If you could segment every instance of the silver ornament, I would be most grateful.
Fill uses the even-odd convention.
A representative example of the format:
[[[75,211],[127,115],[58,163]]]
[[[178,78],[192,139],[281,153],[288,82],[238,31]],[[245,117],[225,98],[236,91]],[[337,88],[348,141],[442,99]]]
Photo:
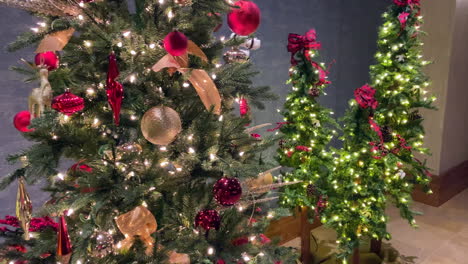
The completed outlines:
[[[94,243],[94,246],[92,251],[92,255],[93,257],[102,258],[108,255],[113,252],[113,246],[115,242],[113,237],[110,233],[102,231],[95,233],[92,238]]]
[[[249,61],[250,56],[250,52],[247,50],[243,50],[236,47],[233,48],[225,53],[224,53],[223,57],[224,61],[228,64],[237,62],[238,63],[244,63]]]

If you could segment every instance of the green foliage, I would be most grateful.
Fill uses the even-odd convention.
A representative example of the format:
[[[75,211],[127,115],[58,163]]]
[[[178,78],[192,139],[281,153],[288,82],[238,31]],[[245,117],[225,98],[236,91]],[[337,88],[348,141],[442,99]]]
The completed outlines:
[[[292,91],[287,97],[283,114],[285,123],[281,129],[283,140],[278,152],[278,160],[282,166],[293,168],[293,171],[283,173],[284,181],[298,183],[284,188],[284,193],[281,198],[281,204],[294,210],[299,206],[306,206],[312,209],[311,212],[315,211],[317,204],[321,197],[327,196],[327,190],[330,183],[326,181],[332,166],[332,153],[328,151],[328,145],[336,133],[337,124],[331,116],[332,111],[320,105],[316,97],[324,94],[324,90],[329,82],[324,80],[320,74],[319,69],[326,72],[325,65],[321,64],[314,62],[319,52],[315,50],[309,50],[311,61],[301,51],[295,55],[298,64],[290,68],[290,78],[287,83],[292,84]],[[312,222],[315,218],[315,213],[311,213],[310,217]],[[311,88],[318,94],[310,95]],[[314,188],[314,194],[307,189]]]
[[[344,258],[350,255],[364,237],[376,239],[390,239],[391,237],[387,230],[388,217],[385,211],[390,202],[399,208],[402,217],[415,227],[414,212],[410,209],[411,197],[415,187],[419,185],[429,191],[428,187],[430,180],[428,169],[424,162],[420,162],[414,155],[418,152],[426,155],[428,150],[422,147],[424,135],[422,121],[417,114],[420,108],[433,109],[432,103],[434,99],[426,96],[425,88],[430,84],[422,69],[428,63],[422,60],[420,34],[419,28],[423,19],[419,15],[420,7],[416,5],[402,7],[393,4],[383,16],[384,23],[379,32],[378,49],[376,56],[377,64],[371,67],[371,84],[376,90],[375,98],[379,104],[377,109],[365,108],[357,104],[356,100],[351,100],[350,107],[342,121],[345,127],[343,136],[344,148],[338,151],[334,159],[335,166],[328,180],[333,186],[329,190],[327,207],[321,217],[321,221],[337,231],[341,252],[339,257]],[[397,17],[403,12],[409,12],[409,17],[404,28]],[[380,127],[383,138],[370,126],[370,117]]]
[[[229,7],[224,0],[192,0],[192,5],[180,6],[173,1],[135,0],[136,13],[131,13],[126,1],[98,1],[85,4],[82,9],[82,17],[46,17],[46,25],[38,34],[26,33],[9,47],[14,50],[36,43],[46,34],[71,27],[77,31],[60,54],[61,67],[50,73],[49,78],[55,97],[69,87],[73,93],[85,98],[85,110],[68,117],[51,110],[32,122],[33,131],[23,135],[29,140],[35,142],[34,146],[10,157],[11,162],[23,160],[23,166],[2,180],[0,187],[4,188],[22,176],[30,183],[47,182],[45,190],[51,194],[52,202],[35,211],[37,215],[62,214],[64,210],[72,208],[74,212],[67,220],[73,247],[72,264],[79,260],[94,263],[167,263],[167,252],[173,251],[189,254],[192,263],[215,263],[220,258],[229,263],[241,258],[243,253],[252,257],[250,263],[273,263],[278,260],[291,264],[297,256],[290,249],[277,247],[276,243],[250,243],[235,247],[231,241],[240,237],[256,237],[257,242],[268,223],[268,209],[258,213],[253,199],[263,198],[251,196],[246,189],[242,202],[246,211],[240,212],[235,207],[221,208],[212,198],[212,185],[221,177],[237,177],[242,180],[254,177],[273,166],[263,161],[261,153],[275,141],[276,137],[266,137],[260,142],[245,132],[245,125],[251,122],[232,113],[235,98],[242,96],[261,109],[265,100],[276,99],[266,86],[254,87],[250,78],[257,74],[249,63],[217,66],[223,48],[234,43],[223,43],[212,37],[212,31],[221,19],[211,14],[225,13]],[[190,68],[201,69],[217,76],[215,82],[223,100],[221,117],[206,109],[193,87],[186,87],[187,76],[177,73],[170,75],[166,70],[156,73],[149,69],[167,53],[159,44],[166,34],[176,29],[184,33],[207,54],[208,63],[190,54]],[[158,221],[158,231],[153,234],[156,244],[151,257],[144,253],[145,245],[138,239],[133,248],[126,252],[117,251],[103,258],[97,258],[90,254],[95,245],[93,237],[96,231],[112,231],[117,242],[124,238],[114,222],[114,218],[145,203]],[[183,130],[169,146],[155,146],[144,139],[140,130],[140,119],[149,108],[161,105],[171,107],[180,114]],[[125,94],[122,106],[120,126],[115,126],[111,110],[108,105],[105,87],[108,57],[112,51],[117,55],[120,74],[118,81],[124,85]],[[26,243],[31,247],[30,253],[9,258],[26,260],[38,264],[37,256],[45,252],[53,254],[45,261],[55,259],[55,234],[37,236],[29,242],[17,241],[20,245]],[[193,222],[198,211],[207,208],[218,209],[222,216],[221,230],[211,230],[208,235],[195,230]],[[61,181],[57,176],[61,163],[71,160],[90,166],[93,171],[68,170]],[[27,81],[36,81],[37,71],[28,66],[14,68],[26,76]],[[141,152],[127,152],[120,147],[125,144],[141,145]],[[215,254],[207,254],[208,247],[213,247]],[[249,223],[253,217],[258,221],[254,224]],[[6,240],[5,245],[12,244],[13,240]]]

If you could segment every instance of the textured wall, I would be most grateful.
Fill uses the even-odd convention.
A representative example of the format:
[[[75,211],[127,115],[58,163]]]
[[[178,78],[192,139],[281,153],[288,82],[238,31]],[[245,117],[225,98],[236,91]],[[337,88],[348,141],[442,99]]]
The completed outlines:
[[[425,141],[425,145],[431,149],[432,156],[428,157],[428,166],[434,170],[434,174],[441,175],[440,164],[442,152],[445,109],[447,103],[447,96],[452,49],[453,32],[455,21],[456,0],[448,0],[444,1],[434,0],[427,0],[422,2],[422,12],[425,22],[422,29],[429,34],[422,39],[425,43],[424,48],[424,59],[433,61],[435,62],[426,68],[426,72],[430,76],[432,84],[429,88],[430,92],[438,98],[435,104],[438,107],[439,111],[425,110],[422,112],[425,118],[424,124],[428,132]]]
[[[257,85],[270,85],[282,99],[267,104],[267,110],[255,113],[255,123],[277,122],[282,118],[276,113],[276,109],[282,107],[284,99],[290,88],[283,84],[288,79],[289,57],[285,47],[288,33],[298,33],[302,34],[312,27],[318,31],[318,36],[323,45],[322,56],[327,63],[336,60],[331,69],[330,79],[333,83],[328,90],[329,95],[323,98],[323,102],[328,106],[334,109],[337,115],[341,115],[345,109],[354,89],[364,84],[368,79],[368,67],[372,62],[372,56],[374,52],[377,27],[380,23],[380,15],[391,0],[362,0],[358,1],[340,0],[256,0],[262,10],[263,20],[257,36],[263,40],[262,49],[253,53],[253,61],[262,73],[256,80]],[[21,83],[20,77],[8,71],[8,67],[15,64],[22,57],[32,59],[32,49],[10,54],[2,48],[0,58],[0,90],[0,126],[2,130],[0,134],[0,177],[13,170],[12,166],[7,165],[4,159],[7,155],[28,146],[28,144],[11,125],[12,115],[21,110],[25,110],[27,106],[27,96],[29,92],[35,85]],[[24,12],[2,7],[0,11],[1,38],[0,43],[2,47],[14,40],[16,35],[34,25],[34,19]],[[0,217],[6,214],[14,213],[14,203],[16,192],[16,186],[12,186],[7,190],[0,192]],[[27,187],[37,208],[46,198],[36,185]]]
[[[468,137],[465,136],[468,129],[468,121],[466,115],[468,112],[468,91],[467,87],[468,79],[468,52],[466,52],[468,41],[468,0],[457,0],[455,13],[451,55],[451,60],[447,93],[447,100],[445,112],[444,127],[442,142],[443,141],[440,165],[440,173],[444,173],[468,159]]]

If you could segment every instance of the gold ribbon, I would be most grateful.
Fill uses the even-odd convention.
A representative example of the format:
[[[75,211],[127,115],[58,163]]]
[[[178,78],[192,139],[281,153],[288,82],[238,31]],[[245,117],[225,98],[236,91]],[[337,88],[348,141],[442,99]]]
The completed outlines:
[[[164,69],[168,69],[169,74],[171,75],[177,71],[183,74],[188,75],[188,79],[193,86],[207,110],[211,110],[211,107],[214,106],[213,112],[219,116],[221,113],[221,97],[215,84],[206,71],[202,69],[194,69],[188,68],[189,62],[188,56],[187,54],[180,56],[174,56],[167,54],[156,63],[152,68],[153,71],[158,72]],[[203,61],[208,62],[208,59],[201,49],[193,42],[189,40],[187,53],[200,57]]]
[[[29,229],[30,223],[32,216],[32,203],[28,194],[26,190],[24,179],[25,178],[21,177],[18,182],[18,189],[16,203],[16,215],[24,232],[23,236],[25,240],[29,240]]]
[[[157,228],[157,222],[155,218],[151,212],[147,208],[143,206],[139,206],[131,211],[117,217],[116,223],[120,231],[124,234],[125,238],[124,240],[120,241],[117,247],[124,250],[128,250],[133,244],[136,236],[146,245],[146,254],[151,256],[155,240],[151,236],[152,233],[156,232]]]
[[[37,49],[36,48],[36,53],[41,53],[49,51],[55,52],[56,51],[61,51],[68,43],[70,39],[75,31],[73,28],[68,28],[70,29],[55,32],[47,35],[42,39]]]
[[[188,254],[178,253],[174,251],[170,251],[168,252],[168,256],[169,258],[168,263],[173,264],[190,264],[190,256],[189,258]]]

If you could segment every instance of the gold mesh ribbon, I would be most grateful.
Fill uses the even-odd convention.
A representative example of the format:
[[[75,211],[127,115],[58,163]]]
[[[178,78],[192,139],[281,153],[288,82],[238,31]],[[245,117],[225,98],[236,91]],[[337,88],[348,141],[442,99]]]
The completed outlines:
[[[36,53],[41,53],[49,51],[61,51],[68,43],[70,39],[75,31],[72,27],[69,29],[55,32],[45,36],[43,40],[40,43],[37,49],[36,48]]]
[[[155,218],[151,212],[147,208],[143,206],[139,206],[131,211],[121,215],[117,217],[116,222],[119,229],[124,235],[125,239],[119,242],[118,248],[120,248],[124,250],[128,250],[134,244],[135,237],[139,237],[139,238],[146,246],[146,254],[151,255],[153,250],[154,240],[151,236],[152,233],[156,232],[157,228],[157,222]]]
[[[182,73],[188,75],[188,79],[195,89],[206,109],[211,111],[211,107],[214,107],[214,114],[221,115],[221,97],[215,83],[204,69],[194,69],[188,68],[189,62],[188,56],[187,54],[180,56],[174,56],[167,54],[156,63],[152,68],[153,71],[158,72],[166,68],[171,76],[176,70]],[[199,57],[204,61],[208,63],[208,59],[201,49],[193,42],[189,40],[188,45],[188,53]]]

